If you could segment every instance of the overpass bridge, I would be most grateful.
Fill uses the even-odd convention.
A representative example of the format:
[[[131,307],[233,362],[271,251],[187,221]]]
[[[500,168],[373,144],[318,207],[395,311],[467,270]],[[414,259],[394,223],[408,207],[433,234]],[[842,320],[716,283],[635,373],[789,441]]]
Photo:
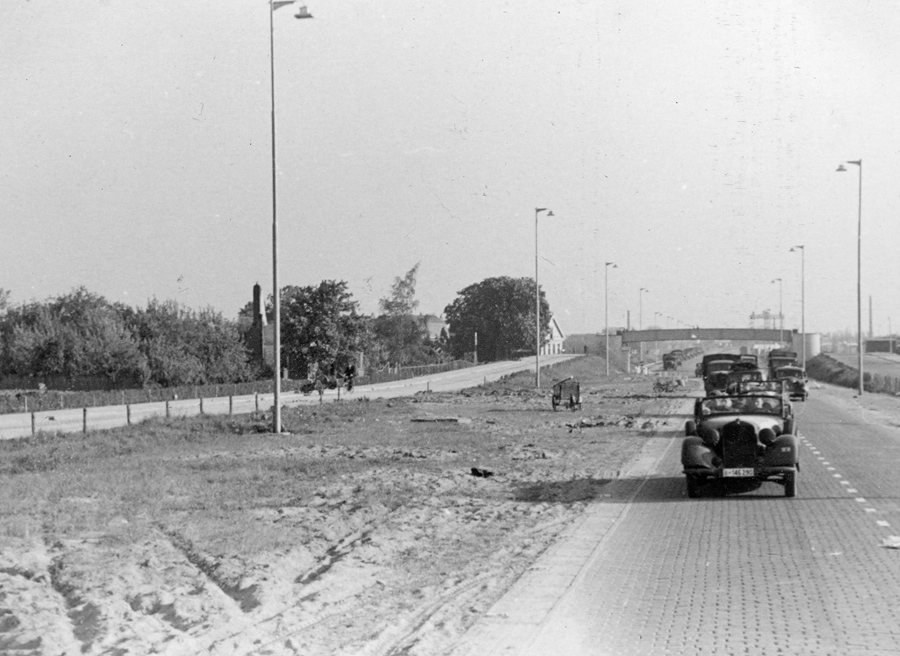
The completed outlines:
[[[791,330],[743,328],[678,328],[671,329],[626,330],[617,332],[623,345],[663,341],[719,340],[726,341],[750,341],[771,343],[784,341],[790,343],[793,339],[797,329]]]

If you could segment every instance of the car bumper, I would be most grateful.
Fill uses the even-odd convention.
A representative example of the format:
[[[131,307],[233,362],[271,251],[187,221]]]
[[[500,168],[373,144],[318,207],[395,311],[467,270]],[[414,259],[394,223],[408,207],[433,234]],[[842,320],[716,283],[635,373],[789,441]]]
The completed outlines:
[[[683,473],[687,475],[697,475],[705,478],[754,479],[765,479],[770,477],[784,475],[782,474],[798,471],[798,467],[795,465],[791,466],[757,466],[750,468],[742,468],[740,469],[752,471],[752,475],[749,471],[743,472],[737,472],[733,469],[722,467],[683,467]]]

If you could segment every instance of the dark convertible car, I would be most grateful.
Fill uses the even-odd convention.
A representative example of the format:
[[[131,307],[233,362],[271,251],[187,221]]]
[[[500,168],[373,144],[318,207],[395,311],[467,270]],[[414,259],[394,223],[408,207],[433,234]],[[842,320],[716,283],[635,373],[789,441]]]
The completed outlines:
[[[694,418],[686,423],[681,459],[689,498],[697,497],[705,484],[718,480],[726,491],[747,491],[758,488],[765,481],[773,481],[783,485],[786,498],[796,496],[799,456],[792,404],[781,395],[769,393],[724,395],[698,399],[695,404]]]

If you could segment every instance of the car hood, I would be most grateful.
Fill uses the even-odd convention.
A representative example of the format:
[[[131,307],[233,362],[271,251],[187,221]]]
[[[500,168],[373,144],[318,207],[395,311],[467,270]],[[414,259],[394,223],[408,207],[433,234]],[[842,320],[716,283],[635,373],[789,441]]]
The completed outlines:
[[[778,434],[784,423],[784,419],[780,417],[772,415],[742,414],[729,414],[727,415],[716,415],[704,418],[702,421],[703,426],[720,431],[723,426],[738,420],[749,423],[755,426],[757,433],[764,428],[770,428]]]

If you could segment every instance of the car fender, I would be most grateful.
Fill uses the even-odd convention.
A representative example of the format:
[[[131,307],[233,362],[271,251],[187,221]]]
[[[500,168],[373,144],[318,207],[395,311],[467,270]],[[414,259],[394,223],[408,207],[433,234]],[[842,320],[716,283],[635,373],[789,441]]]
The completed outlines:
[[[706,446],[701,438],[692,436],[684,439],[682,445],[681,463],[685,469],[696,468],[708,468],[712,469],[714,466],[712,461],[714,456],[713,450]]]
[[[765,455],[765,464],[768,466],[795,466],[798,462],[798,441],[795,435],[788,434],[784,434],[777,437],[766,450]]]

